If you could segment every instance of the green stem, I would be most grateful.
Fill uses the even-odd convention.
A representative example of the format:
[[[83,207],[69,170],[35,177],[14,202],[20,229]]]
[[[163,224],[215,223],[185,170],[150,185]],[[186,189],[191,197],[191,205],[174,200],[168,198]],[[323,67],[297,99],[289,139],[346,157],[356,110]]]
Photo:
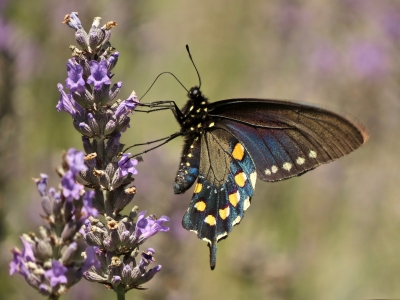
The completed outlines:
[[[120,284],[118,287],[114,289],[117,295],[117,300],[125,300],[125,292],[122,286]]]
[[[106,190],[103,190],[104,203],[105,213],[108,216],[112,217],[112,212],[113,214],[112,207],[112,203],[110,203],[110,196],[109,194],[110,192]]]

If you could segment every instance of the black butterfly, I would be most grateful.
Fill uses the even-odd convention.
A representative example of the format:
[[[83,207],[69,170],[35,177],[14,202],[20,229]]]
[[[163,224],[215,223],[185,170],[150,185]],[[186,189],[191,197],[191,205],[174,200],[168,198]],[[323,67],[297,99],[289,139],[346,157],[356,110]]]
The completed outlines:
[[[240,223],[251,202],[257,178],[270,182],[282,180],[297,176],[352,152],[367,141],[368,133],[363,126],[349,118],[315,106],[285,101],[261,99],[232,99],[209,103],[198,87],[192,87],[188,93],[189,99],[181,111],[174,102],[161,101],[150,104],[159,109],[171,109],[181,127],[180,131],[170,136],[163,144],[178,136],[185,136],[180,166],[175,179],[174,190],[176,194],[184,193],[196,182],[192,199],[182,223],[184,228],[195,233],[201,239],[207,242],[210,249],[210,267],[214,270],[216,263],[217,242],[227,237],[234,226]]]

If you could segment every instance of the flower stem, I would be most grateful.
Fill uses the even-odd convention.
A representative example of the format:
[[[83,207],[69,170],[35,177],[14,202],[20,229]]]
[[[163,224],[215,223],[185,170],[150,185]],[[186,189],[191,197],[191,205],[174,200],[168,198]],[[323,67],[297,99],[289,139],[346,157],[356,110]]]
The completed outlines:
[[[122,286],[121,288],[121,285],[117,287],[116,286],[115,291],[117,295],[117,300],[125,300],[125,292],[123,288]]]

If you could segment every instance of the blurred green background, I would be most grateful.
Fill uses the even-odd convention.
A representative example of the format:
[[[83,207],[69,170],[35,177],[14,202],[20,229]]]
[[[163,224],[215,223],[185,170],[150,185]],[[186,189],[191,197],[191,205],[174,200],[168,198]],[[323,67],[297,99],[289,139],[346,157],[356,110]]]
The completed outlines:
[[[356,152],[333,163],[322,166],[304,176],[273,184],[258,181],[256,193],[244,220],[219,247],[216,271],[209,271],[207,244],[181,228],[180,222],[191,198],[191,191],[181,196],[174,196],[172,187],[179,161],[182,140],[178,140],[145,155],[135,182],[138,192],[133,203],[153,214],[171,216],[170,232],[153,237],[144,246],[156,248],[156,260],[164,269],[147,285],[147,291],[131,291],[126,299],[335,299],[400,298],[400,53],[400,1],[376,0],[261,0],[145,1],[127,0],[105,1],[0,0],[0,226],[1,244],[0,299],[43,299],[18,275],[8,277],[8,264],[12,257],[9,251],[14,245],[21,246],[18,236],[42,225],[40,201],[31,178],[45,172],[51,176],[50,185],[57,185],[54,169],[59,164],[61,152],[69,147],[82,148],[79,134],[73,129],[70,116],[54,110],[59,97],[56,84],[66,79],[66,62],[70,55],[69,45],[75,44],[74,31],[61,23],[65,14],[76,10],[87,31],[94,17],[99,15],[104,23],[113,19],[120,25],[113,30],[111,42],[121,54],[113,82],[121,80],[124,85],[119,97],[125,99],[133,89],[141,96],[161,71],[172,71],[188,88],[199,83],[184,47],[188,43],[203,80],[202,89],[211,101],[240,97],[257,97],[306,101],[353,115],[366,125],[370,133],[370,141]],[[127,145],[163,137],[179,130],[171,112],[148,114],[133,113],[131,127],[121,138]],[[187,101],[183,88],[170,76],[164,75],[142,101],[175,100],[180,107]],[[101,286],[81,281],[63,299],[115,299],[114,294]]]

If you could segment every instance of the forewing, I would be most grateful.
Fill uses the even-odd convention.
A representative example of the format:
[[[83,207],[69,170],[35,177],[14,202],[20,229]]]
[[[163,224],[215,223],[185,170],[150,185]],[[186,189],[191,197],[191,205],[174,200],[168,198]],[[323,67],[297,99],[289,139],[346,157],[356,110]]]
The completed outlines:
[[[251,197],[254,192],[256,178],[256,174],[254,164],[249,154],[243,145],[234,136],[224,129],[220,128],[215,128],[206,132],[201,139],[201,149],[199,175],[190,205],[183,219],[183,227],[188,230],[195,232],[199,238],[205,240],[208,244],[210,248],[210,263],[212,270],[215,266],[216,260],[217,242],[222,239],[227,237],[231,231],[233,226],[239,223],[243,217],[245,211],[250,205]]]
[[[351,119],[320,108],[305,104],[282,101],[254,99],[231,99],[210,104],[210,114],[213,118],[226,126],[236,139],[241,141],[250,154],[256,166],[257,174],[260,179],[267,181],[277,181],[300,175],[320,165],[331,161],[352,152],[366,142],[368,135],[364,127]]]

